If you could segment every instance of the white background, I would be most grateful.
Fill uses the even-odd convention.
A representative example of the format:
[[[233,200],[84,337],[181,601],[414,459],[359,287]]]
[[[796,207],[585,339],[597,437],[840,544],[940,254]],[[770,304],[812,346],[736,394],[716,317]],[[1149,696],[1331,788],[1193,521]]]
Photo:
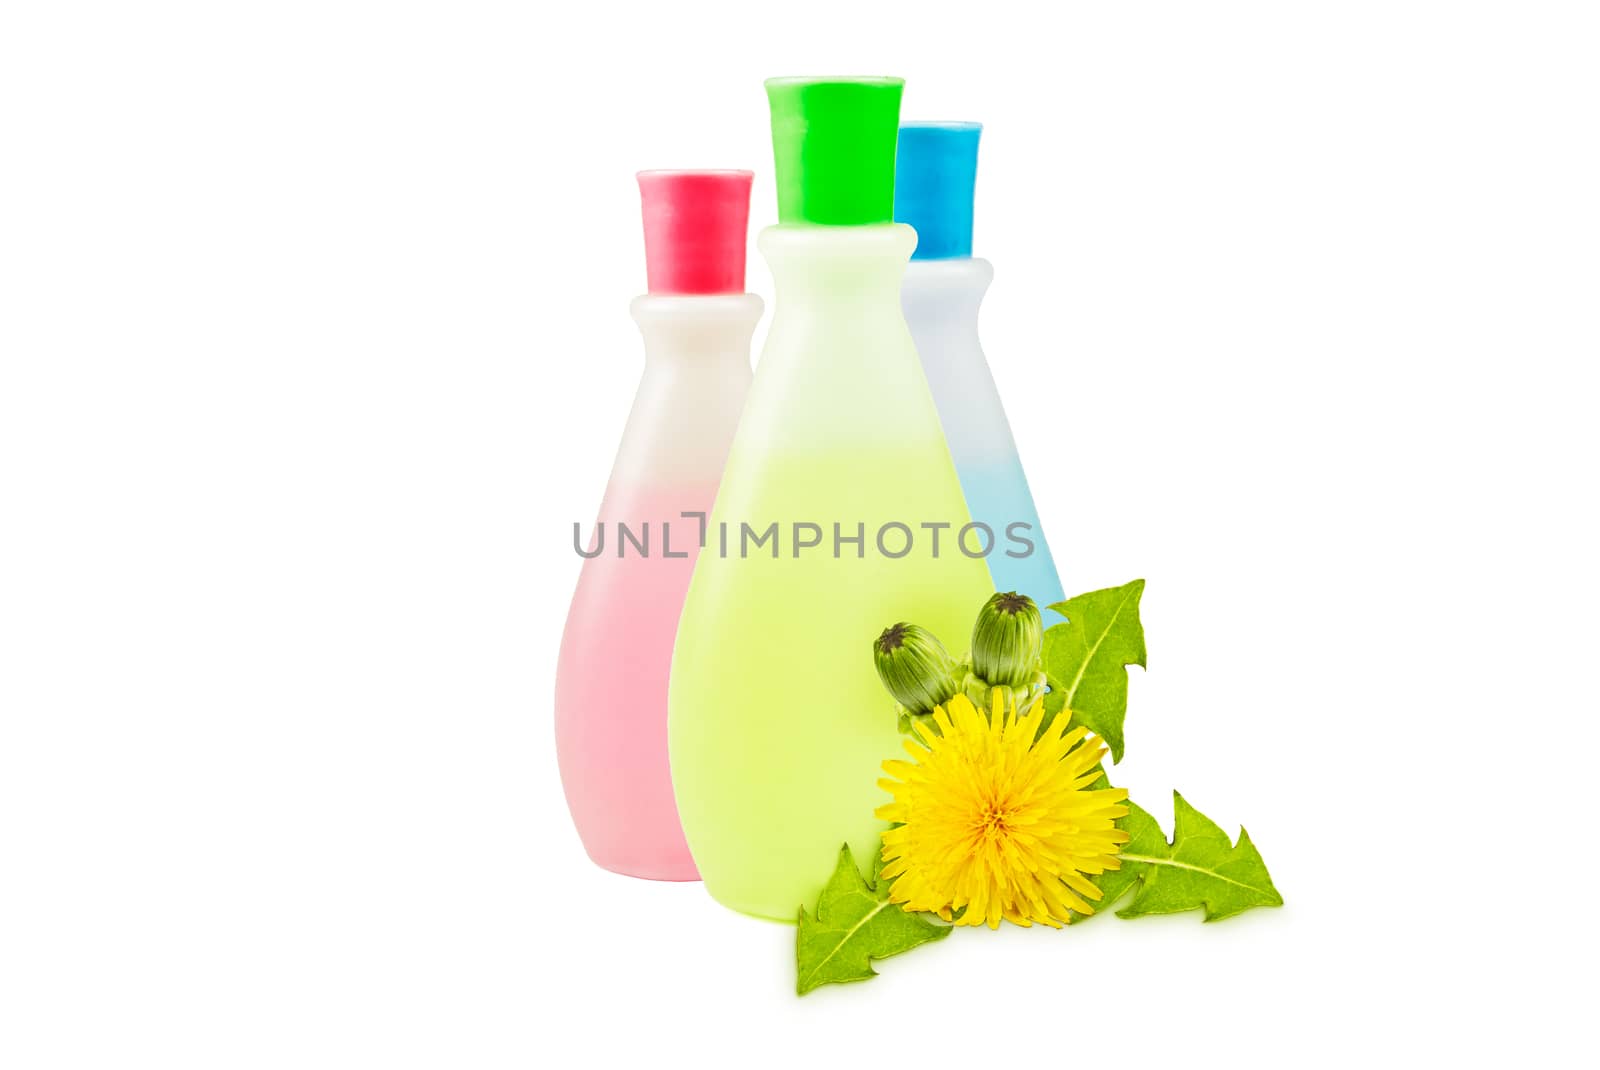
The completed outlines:
[[[618,7],[474,3],[6,4],[0,30],[0,1066],[31,1067],[766,1065],[1219,1065],[1576,1063],[1591,1059],[1595,940],[1596,362],[1600,357],[1600,42],[1592,5],[1514,4],[851,4]],[[792,930],[724,912],[696,886],[637,883],[593,868],[568,823],[553,761],[550,677],[577,566],[569,531],[595,510],[642,360],[626,301],[644,287],[634,170],[690,166],[755,168],[754,225],[775,220],[763,76],[886,72],[906,77],[904,117],[983,120],[976,249],[997,265],[983,335],[1070,592],[1146,577],[1150,671],[1134,673],[1122,782],[1164,819],[1173,786],[1229,829],[1247,824],[1288,904],[1211,926],[1190,915],[1041,931],[968,932],[881,965],[879,980],[793,996]],[[752,251],[750,286],[770,298],[770,277]]]

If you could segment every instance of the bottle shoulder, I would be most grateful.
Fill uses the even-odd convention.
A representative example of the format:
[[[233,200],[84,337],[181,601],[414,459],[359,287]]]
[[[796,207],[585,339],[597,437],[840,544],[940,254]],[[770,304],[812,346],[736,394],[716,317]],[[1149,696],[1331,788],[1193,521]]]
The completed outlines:
[[[631,301],[630,310],[644,344],[647,365],[698,366],[712,367],[704,358],[715,356],[743,363],[747,374],[751,340],[764,308],[761,297],[746,293],[721,295],[642,295]]]
[[[993,277],[993,270],[988,261],[975,258],[955,258],[951,259],[913,261],[909,264],[902,287],[902,302],[905,314],[921,347],[931,342],[922,328],[935,324],[941,337],[947,329],[959,326],[963,332],[975,332],[980,307]]]

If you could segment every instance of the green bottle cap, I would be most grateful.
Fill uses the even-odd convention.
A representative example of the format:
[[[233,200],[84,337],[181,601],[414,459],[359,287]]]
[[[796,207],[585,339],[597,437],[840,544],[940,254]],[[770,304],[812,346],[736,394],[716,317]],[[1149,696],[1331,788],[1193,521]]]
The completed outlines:
[[[893,219],[895,158],[903,80],[898,78],[827,78],[793,77],[768,79],[765,83],[770,103],[780,223],[847,225],[887,223]]]

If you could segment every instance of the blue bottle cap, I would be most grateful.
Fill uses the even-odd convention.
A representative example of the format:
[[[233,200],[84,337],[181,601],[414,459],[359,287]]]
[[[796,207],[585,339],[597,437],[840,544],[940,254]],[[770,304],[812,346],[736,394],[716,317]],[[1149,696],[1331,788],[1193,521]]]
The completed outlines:
[[[982,125],[974,122],[923,122],[902,124],[898,133],[893,220],[913,226],[919,238],[912,260],[971,257],[974,196],[978,143]]]

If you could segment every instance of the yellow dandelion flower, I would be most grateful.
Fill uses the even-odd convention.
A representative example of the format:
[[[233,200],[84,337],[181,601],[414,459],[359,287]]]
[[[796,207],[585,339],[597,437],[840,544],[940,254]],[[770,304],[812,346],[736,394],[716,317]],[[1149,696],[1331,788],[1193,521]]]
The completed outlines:
[[[1102,892],[1087,878],[1120,867],[1118,852],[1129,836],[1112,823],[1127,813],[1125,789],[1090,789],[1106,747],[1080,727],[1067,731],[1068,716],[1060,715],[1039,735],[1044,706],[1037,702],[1024,714],[1002,708],[999,690],[987,718],[962,694],[932,713],[939,732],[916,726],[921,745],[907,739],[905,746],[914,761],[886,761],[882,768],[893,778],[878,781],[895,799],[876,811],[876,816],[899,824],[883,833],[883,877],[892,881],[889,898],[909,910],[931,912],[959,925],[985,924],[996,930],[1003,919],[1025,927],[1036,921],[1059,929],[1073,913],[1090,914]]]

